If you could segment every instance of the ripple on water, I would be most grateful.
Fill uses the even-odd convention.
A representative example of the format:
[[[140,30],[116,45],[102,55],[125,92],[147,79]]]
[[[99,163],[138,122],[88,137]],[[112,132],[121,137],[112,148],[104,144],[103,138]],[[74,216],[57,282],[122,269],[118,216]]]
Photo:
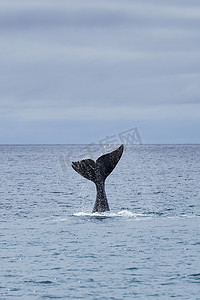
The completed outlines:
[[[79,177],[69,168],[63,173],[59,163],[59,156],[74,153],[77,157],[83,150],[82,146],[0,146],[1,175],[1,246],[0,299],[91,299],[169,299],[173,297],[181,300],[199,299],[200,275],[199,261],[200,257],[200,228],[199,224],[200,208],[199,202],[200,162],[200,146],[139,145],[128,150],[115,171],[111,175],[107,183],[107,191],[112,212],[100,213],[90,213],[95,190],[91,191],[93,184]],[[86,186],[86,190],[81,190],[82,184]]]
[[[187,276],[191,281],[191,282],[196,283],[200,283],[200,273],[193,273],[195,274],[191,274]]]
[[[39,281],[33,280],[25,280],[24,283],[30,283],[38,285],[49,285],[54,284],[56,283],[50,280],[43,280]]]

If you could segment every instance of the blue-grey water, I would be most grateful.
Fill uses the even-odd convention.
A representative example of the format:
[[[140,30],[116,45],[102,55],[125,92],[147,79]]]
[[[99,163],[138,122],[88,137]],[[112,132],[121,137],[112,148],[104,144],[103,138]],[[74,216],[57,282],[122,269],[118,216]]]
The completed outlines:
[[[91,214],[95,198],[95,185],[78,174],[70,166],[70,161],[88,157],[90,152],[91,157],[97,158],[102,150],[97,146],[90,149],[84,145],[0,145],[0,152],[0,255],[0,299],[152,299],[200,299],[200,145],[136,145],[125,150],[121,160],[106,181],[106,191],[111,211],[103,214]]]

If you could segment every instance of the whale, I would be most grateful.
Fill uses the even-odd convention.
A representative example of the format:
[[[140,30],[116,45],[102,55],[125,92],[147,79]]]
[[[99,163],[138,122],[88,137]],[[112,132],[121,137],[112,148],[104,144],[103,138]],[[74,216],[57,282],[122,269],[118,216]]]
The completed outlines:
[[[92,213],[99,212],[103,212],[110,211],[110,210],[105,190],[105,181],[109,174],[113,171],[120,159],[122,155],[124,148],[124,147],[123,143],[120,147],[113,151],[109,153],[107,153],[101,156],[95,161],[91,159],[86,159],[71,163],[72,168],[86,179],[90,180],[95,183],[96,187],[96,199]]]

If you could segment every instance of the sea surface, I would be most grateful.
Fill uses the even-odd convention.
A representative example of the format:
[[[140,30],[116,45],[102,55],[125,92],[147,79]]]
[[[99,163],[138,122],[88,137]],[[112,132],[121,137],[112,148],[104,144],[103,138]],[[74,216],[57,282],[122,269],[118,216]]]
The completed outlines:
[[[89,145],[0,145],[0,295],[0,300],[21,299],[170,299],[200,299],[200,145],[134,145],[126,148],[120,161],[106,181],[106,191],[111,212],[91,214],[95,199],[95,185],[75,172],[70,166],[70,162],[90,157],[94,159],[113,148]]]

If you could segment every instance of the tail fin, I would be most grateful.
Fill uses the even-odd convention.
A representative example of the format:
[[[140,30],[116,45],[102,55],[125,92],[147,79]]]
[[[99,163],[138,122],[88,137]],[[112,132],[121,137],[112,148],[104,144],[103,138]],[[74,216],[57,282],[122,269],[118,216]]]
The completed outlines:
[[[103,155],[97,159],[96,164],[96,169],[99,171],[97,171],[102,178],[103,179],[105,180],[107,177],[113,170],[117,164],[121,157],[123,152],[123,146],[122,144],[119,148],[107,154]]]
[[[79,161],[75,162],[72,162],[72,168],[81,175],[87,179],[88,179],[95,182],[96,178],[96,173],[95,171],[96,165],[94,161],[90,159],[86,159],[84,160]]]
[[[77,162],[72,162],[72,166],[74,170],[84,177],[96,183],[101,182],[99,181],[104,181],[107,177],[113,170],[117,164],[121,157],[123,152],[123,146],[122,144],[119,148],[107,154],[101,156],[94,162],[93,160],[89,159],[82,160]]]

